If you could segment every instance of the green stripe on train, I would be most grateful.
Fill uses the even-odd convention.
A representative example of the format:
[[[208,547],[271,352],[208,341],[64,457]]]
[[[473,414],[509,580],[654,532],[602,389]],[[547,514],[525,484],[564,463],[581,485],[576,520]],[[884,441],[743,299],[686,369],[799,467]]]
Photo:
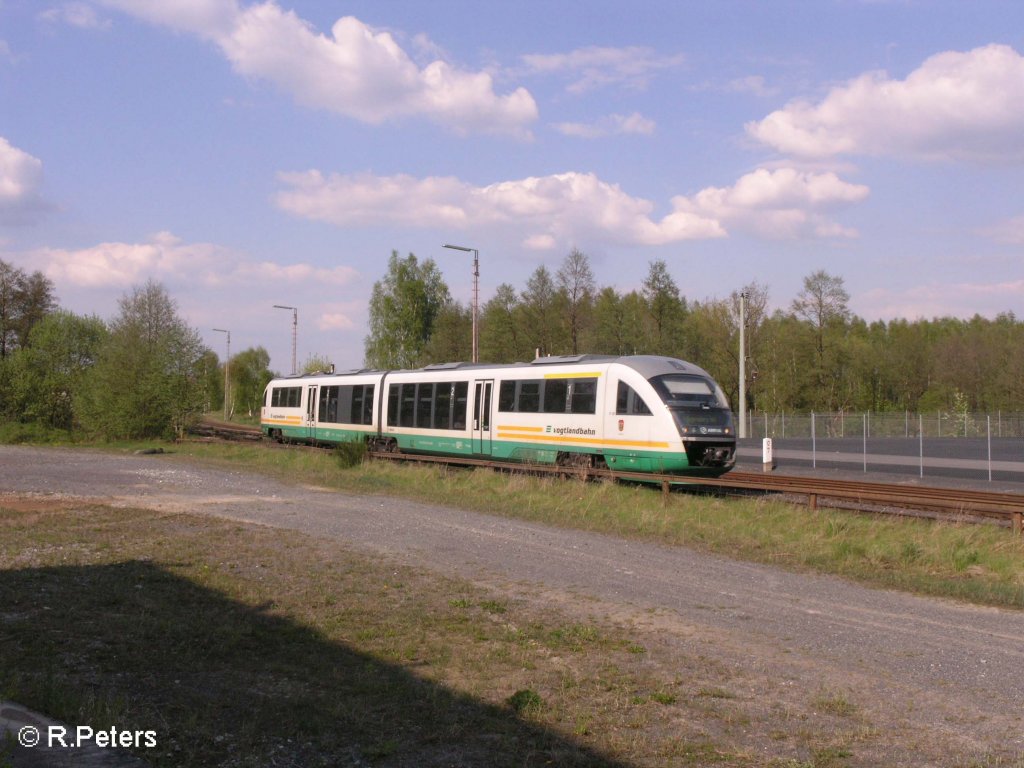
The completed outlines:
[[[482,452],[478,452],[472,440],[464,436],[389,434],[385,436],[395,439],[400,451],[470,457],[487,456],[496,460],[523,463],[552,464],[557,460],[558,448],[548,444],[492,439],[486,442]],[[609,468],[624,471],[659,473],[685,472],[691,470],[686,454],[682,452],[624,450],[605,449],[603,456]],[[315,440],[336,443],[362,439],[376,433],[354,430],[323,428],[317,427]],[[304,426],[286,427],[273,426],[285,439],[310,440],[309,428]],[[598,449],[574,445],[573,451],[583,453],[603,453]],[[264,433],[269,427],[263,425]]]

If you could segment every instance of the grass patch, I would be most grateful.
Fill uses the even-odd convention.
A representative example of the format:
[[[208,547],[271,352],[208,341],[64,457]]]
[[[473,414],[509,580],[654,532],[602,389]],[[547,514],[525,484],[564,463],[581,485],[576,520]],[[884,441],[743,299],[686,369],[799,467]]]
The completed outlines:
[[[677,703],[677,695],[664,691],[656,691],[650,695],[650,699],[655,702],[664,705],[671,705]]]
[[[182,444],[176,450],[205,460],[239,464],[284,478],[360,493],[396,495],[493,514],[694,548],[788,568],[836,574],[868,584],[1007,607],[1024,608],[1024,541],[997,527],[827,511],[813,512],[803,506],[767,500],[728,500],[682,492],[672,494],[666,506],[660,494],[648,487],[493,472],[375,461],[341,470],[329,451],[278,448],[265,445]]]
[[[838,717],[851,717],[855,715],[858,710],[857,706],[848,699],[844,694],[830,693],[825,692],[821,694],[812,701],[812,706],[818,711]]]
[[[534,713],[538,713],[542,710],[544,705],[543,700],[539,694],[530,689],[522,689],[515,692],[507,701],[508,705],[517,713],[521,715],[528,715]]]
[[[67,445],[77,442],[75,433],[67,430],[58,429],[34,422],[25,423],[13,422],[0,422],[0,443],[5,444]]]

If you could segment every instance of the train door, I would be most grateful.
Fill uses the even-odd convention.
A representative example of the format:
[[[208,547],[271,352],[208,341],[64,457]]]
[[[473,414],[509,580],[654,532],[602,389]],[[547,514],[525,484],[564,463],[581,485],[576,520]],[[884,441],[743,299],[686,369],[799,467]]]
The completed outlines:
[[[493,386],[493,380],[481,380],[475,382],[475,391],[472,429],[473,453],[480,455],[491,455],[492,448],[491,439],[491,405]]]
[[[307,399],[305,420],[306,436],[312,440],[316,440],[316,421],[318,398],[318,389],[317,385],[309,385],[307,392]]]

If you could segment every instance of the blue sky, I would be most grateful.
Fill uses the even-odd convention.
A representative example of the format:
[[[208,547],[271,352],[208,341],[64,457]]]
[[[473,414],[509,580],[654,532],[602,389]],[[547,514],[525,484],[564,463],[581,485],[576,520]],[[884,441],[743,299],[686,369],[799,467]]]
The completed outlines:
[[[809,273],[822,268],[845,279],[852,310],[868,320],[1024,311],[1024,4],[1014,1],[624,2],[250,2],[246,0],[96,0],[69,2],[0,0],[0,258],[52,278],[62,307],[110,318],[122,294],[151,277],[165,284],[185,317],[220,354],[225,340],[211,328],[231,329],[233,351],[263,344],[278,371],[290,368],[291,316],[273,304],[299,307],[298,357],[323,354],[343,368],[361,363],[369,293],[392,250],[437,260],[456,300],[471,299],[469,255],[440,248],[446,242],[480,249],[482,301],[503,281],[520,288],[537,265],[555,269],[574,246],[589,254],[598,282],[625,291],[639,287],[650,261],[663,258],[687,299],[722,298],[753,280],[768,286],[771,306],[787,308]]]

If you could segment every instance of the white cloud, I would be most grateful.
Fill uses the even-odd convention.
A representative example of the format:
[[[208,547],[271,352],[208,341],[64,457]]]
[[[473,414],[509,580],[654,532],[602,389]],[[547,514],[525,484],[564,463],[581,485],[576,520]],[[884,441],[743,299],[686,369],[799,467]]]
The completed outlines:
[[[94,7],[82,2],[70,2],[59,6],[48,9],[40,13],[38,18],[47,23],[62,23],[82,29],[95,30],[105,30],[111,27],[110,19],[102,19],[97,15]]]
[[[351,330],[356,328],[356,324],[347,313],[340,311],[324,311],[318,317],[316,322],[318,329],[322,331],[341,330]]]
[[[453,177],[430,177],[323,174],[318,171],[279,174],[284,187],[276,197],[277,206],[294,215],[344,226],[393,226],[454,229],[490,227],[504,230],[518,238],[525,249],[540,250],[595,238],[623,244],[660,245],[689,240],[725,237],[730,226],[770,238],[823,237],[848,237],[856,235],[825,216],[826,212],[864,200],[869,189],[842,181],[835,174],[802,172],[791,169],[760,170],[745,175],[733,187],[705,189],[691,197],[678,196],[671,200],[671,212],[660,218],[653,217],[654,203],[628,195],[617,185],[602,181],[593,174],[570,173],[505,181],[479,188]]]
[[[928,283],[900,291],[887,288],[873,289],[856,296],[851,301],[851,308],[860,316],[868,320],[900,318],[970,317],[979,312],[977,307],[988,307],[981,313],[990,317],[1019,305],[1021,296],[1024,291],[1024,280],[991,283],[954,283],[948,284]]]
[[[843,154],[896,155],[932,160],[979,162],[1024,162],[1024,58],[1007,45],[991,45],[966,52],[946,52],[930,57],[904,80],[893,80],[883,72],[870,72],[833,89],[818,105],[798,100],[745,127],[749,135],[783,153],[808,157],[825,157]]]
[[[122,11],[150,23],[169,27],[178,31],[192,33],[209,40],[215,41],[229,34],[243,12],[236,0],[177,0],[171,3],[164,0],[99,0],[105,5]]]
[[[461,70],[438,58],[420,68],[386,31],[375,30],[354,17],[342,17],[333,25],[330,35],[321,34],[293,11],[285,11],[273,1],[242,7],[233,0],[191,0],[169,3],[159,0],[104,0],[109,4],[147,21],[191,33],[216,44],[240,75],[266,80],[289,93],[303,106],[326,109],[371,124],[413,116],[424,116],[459,133],[476,132],[529,136],[527,126],[537,119],[537,106],[529,92],[521,87],[506,95],[496,95],[490,74]],[[429,49],[421,36],[415,44],[420,51]]]
[[[503,227],[521,238],[523,245],[534,250],[593,236],[624,243],[657,245],[671,242],[725,236],[725,232],[717,222],[689,212],[675,211],[659,220],[651,219],[653,203],[627,195],[616,185],[603,182],[592,174],[569,173],[502,182],[479,188],[451,177],[431,177],[419,179],[407,175],[380,177],[367,174],[325,176],[317,170],[304,173],[280,173],[279,178],[288,187],[277,195],[278,206],[294,215],[344,226],[393,225],[429,228],[466,229],[473,227]]]
[[[1017,216],[1002,222],[982,232],[985,235],[1000,243],[1015,245],[1024,245],[1024,214]]]
[[[205,273],[210,263],[219,261],[229,254],[226,249],[208,244],[185,244],[169,233],[157,233],[148,243],[106,242],[87,248],[74,250],[45,248],[32,253],[32,258],[49,277],[57,282],[87,288],[110,287],[126,287],[153,278],[159,280],[180,277],[191,274],[202,282],[208,282],[209,278]]]
[[[529,74],[555,75],[567,75],[572,81],[566,90],[577,94],[612,85],[644,89],[653,74],[660,70],[676,67],[684,62],[683,55],[661,56],[649,47],[586,47],[566,53],[548,54],[529,54],[521,57]]]
[[[557,241],[552,235],[544,234],[529,236],[522,242],[522,246],[529,250],[543,251],[556,249],[557,245]]]
[[[776,90],[767,86],[763,76],[753,75],[735,79],[728,82],[725,87],[725,91],[736,93],[750,93],[759,97],[768,97],[775,94]]]
[[[22,223],[30,218],[33,214],[46,207],[40,194],[42,182],[42,161],[12,145],[4,138],[0,136],[0,224],[9,223]]]
[[[557,131],[568,136],[589,139],[606,137],[616,135],[650,135],[654,133],[657,123],[635,112],[627,116],[615,114],[604,117],[592,124],[576,123],[559,123],[554,126]]]
[[[242,254],[225,247],[207,243],[185,243],[169,232],[160,232],[144,243],[109,242],[82,249],[39,249],[29,255],[31,261],[55,282],[82,288],[125,288],[151,278],[174,285],[217,287],[265,284],[325,284],[343,285],[355,279],[356,271],[347,267],[325,269],[306,264],[281,264],[247,261]]]
[[[252,263],[245,262],[237,264],[220,282],[236,283],[293,284],[301,283],[316,284],[344,285],[353,281],[357,275],[357,271],[349,267],[336,267],[328,269],[302,263],[282,265],[271,262],[258,262]]]
[[[826,216],[827,212],[863,201],[869,194],[869,188],[843,181],[833,173],[816,173],[787,168],[770,170],[761,168],[745,175],[730,187],[709,187],[688,198],[673,198],[673,204],[677,210],[687,211],[720,221],[725,226],[770,239],[819,238],[847,238],[856,236],[856,232],[840,225]]]

